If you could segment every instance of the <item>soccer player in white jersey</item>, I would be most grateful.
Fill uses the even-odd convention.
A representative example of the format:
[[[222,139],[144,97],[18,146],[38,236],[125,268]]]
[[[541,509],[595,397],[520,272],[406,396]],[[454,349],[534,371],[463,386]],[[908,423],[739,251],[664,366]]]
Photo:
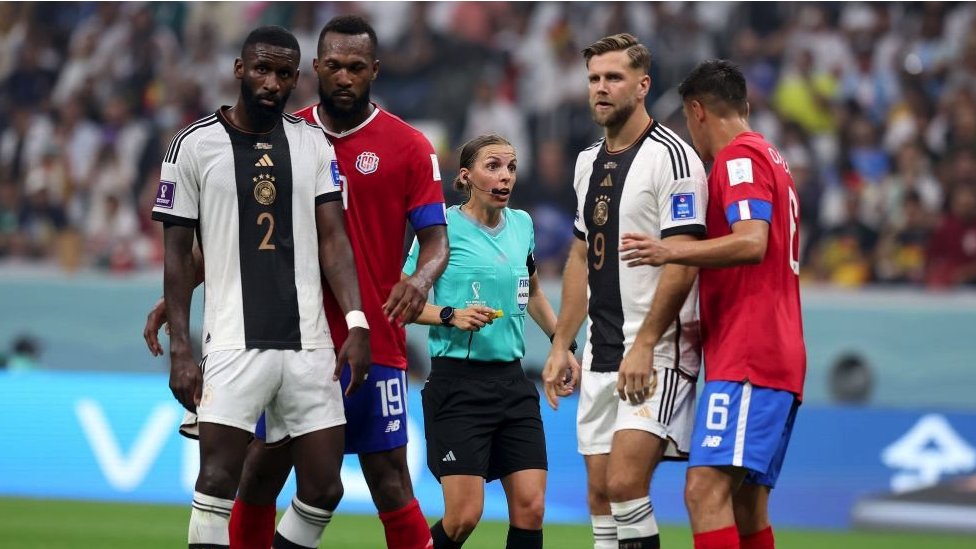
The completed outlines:
[[[585,346],[577,425],[578,447],[585,460],[588,477],[588,496],[596,548],[656,548],[661,546],[648,488],[655,466],[663,459],[687,459],[701,352],[698,331],[696,269],[673,265],[662,268],[626,268],[618,253],[621,235],[638,230],[669,240],[695,240],[705,235],[706,173],[692,147],[650,117],[643,103],[650,86],[650,53],[630,34],[618,34],[601,39],[583,50],[588,72],[590,105],[594,121],[605,129],[605,138],[578,154],[574,183],[578,203],[574,232],[578,238],[571,249],[563,277],[562,304],[552,347],[543,376],[547,398],[554,408],[562,386],[572,373],[565,351],[588,314],[590,322]]]
[[[282,111],[298,80],[300,53],[296,38],[282,27],[262,27],[249,33],[233,71],[242,86],[238,102],[187,127],[175,137],[162,164],[161,179],[153,210],[153,219],[165,223],[164,293],[170,327],[171,391],[184,407],[198,414],[201,463],[194,494],[188,536],[189,549],[229,547],[228,522],[247,447],[259,415],[266,409],[268,443],[290,440],[297,473],[298,492],[278,526],[274,548],[315,548],[342,495],[340,475],[345,420],[339,384],[335,379],[337,361],[323,307],[321,276],[327,279],[350,325],[350,333],[338,355],[338,364],[351,364],[354,390],[361,383],[370,362],[367,324],[361,310],[354,258],[344,229],[338,165],[322,129]],[[205,261],[204,359],[198,367],[191,358],[188,325],[190,300],[197,275],[191,247],[197,234]]]

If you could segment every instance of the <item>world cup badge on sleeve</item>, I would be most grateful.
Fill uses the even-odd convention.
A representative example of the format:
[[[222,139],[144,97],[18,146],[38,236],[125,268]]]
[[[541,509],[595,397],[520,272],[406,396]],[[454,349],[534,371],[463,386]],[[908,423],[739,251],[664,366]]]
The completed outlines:
[[[165,181],[160,181],[155,201],[155,206],[162,208],[173,209],[175,200],[175,194],[176,186],[175,182]]]

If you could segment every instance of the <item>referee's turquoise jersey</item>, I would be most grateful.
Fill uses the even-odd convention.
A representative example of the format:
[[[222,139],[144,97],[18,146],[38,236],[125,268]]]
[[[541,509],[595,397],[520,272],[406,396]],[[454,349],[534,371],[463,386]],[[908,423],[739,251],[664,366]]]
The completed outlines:
[[[449,265],[434,285],[433,303],[442,306],[451,306],[458,309],[477,304],[503,311],[503,315],[477,332],[464,331],[453,327],[430,326],[428,345],[431,357],[444,357],[485,361],[511,361],[524,357],[524,327],[529,297],[529,266],[535,245],[533,224],[529,214],[521,210],[505,208],[496,227],[488,228],[464,212],[456,205],[447,210],[447,223],[450,252]],[[419,244],[415,240],[402,270],[409,275],[416,269]]]

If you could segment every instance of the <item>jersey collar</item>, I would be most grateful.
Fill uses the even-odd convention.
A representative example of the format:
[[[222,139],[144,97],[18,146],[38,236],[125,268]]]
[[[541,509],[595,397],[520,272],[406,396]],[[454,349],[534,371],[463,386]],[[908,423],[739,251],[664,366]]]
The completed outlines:
[[[326,125],[321,120],[318,113],[318,103],[312,109],[313,117],[317,125],[319,125],[325,132],[328,136],[340,138],[348,136],[358,131],[368,125],[371,121],[375,119],[381,110],[379,106],[374,103],[372,103],[374,107],[373,111],[367,119],[355,127],[345,131],[336,133],[328,129]]]

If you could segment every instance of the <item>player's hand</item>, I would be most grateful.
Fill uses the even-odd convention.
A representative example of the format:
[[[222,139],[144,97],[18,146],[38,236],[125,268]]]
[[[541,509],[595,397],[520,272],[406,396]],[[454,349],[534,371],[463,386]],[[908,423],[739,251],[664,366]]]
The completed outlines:
[[[558,410],[558,399],[572,394],[578,384],[580,377],[580,367],[574,355],[567,350],[558,350],[554,347],[550,352],[545,365],[542,376],[545,397],[552,410]]]
[[[353,394],[363,383],[366,379],[371,362],[371,353],[369,343],[369,331],[363,328],[356,327],[349,330],[349,334],[338,354],[337,359],[338,366],[332,380],[338,382],[341,376],[342,369],[347,367],[351,368],[350,381],[344,394],[348,397]]]
[[[403,325],[415,321],[422,311],[426,303],[428,291],[420,281],[413,277],[408,277],[399,281],[393,288],[383,307],[383,311],[390,322],[398,321]]]
[[[630,252],[620,256],[622,261],[626,261],[629,268],[643,265],[658,266],[670,262],[672,251],[666,243],[644,234],[638,233],[624,233],[621,238],[620,252]]]
[[[169,328],[167,322],[165,304],[165,300],[162,296],[155,304],[148,314],[143,334],[144,339],[153,357],[162,355],[164,351],[158,339],[158,331],[162,326],[166,326],[166,333],[169,334]]]
[[[173,355],[171,364],[169,386],[174,396],[185,409],[195,413],[202,397],[202,372],[200,368],[189,356]]]
[[[492,324],[496,316],[496,310],[490,307],[478,305],[474,305],[461,309],[455,309],[454,316],[451,321],[452,326],[461,330],[468,331],[478,331],[485,326]]]
[[[649,348],[642,345],[634,345],[625,355],[619,367],[616,389],[621,400],[629,401],[633,404],[640,404],[653,394],[657,383],[656,373],[653,367],[653,347]]]

